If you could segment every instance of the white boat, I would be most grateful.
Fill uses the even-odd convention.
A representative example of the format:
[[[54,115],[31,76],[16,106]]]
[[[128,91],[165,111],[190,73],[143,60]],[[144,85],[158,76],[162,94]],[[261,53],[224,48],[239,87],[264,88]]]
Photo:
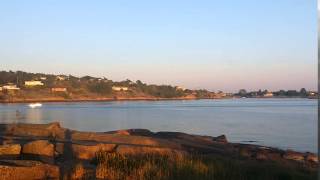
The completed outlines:
[[[34,108],[41,107],[43,105],[40,103],[32,103],[28,105],[30,106],[28,107]]]

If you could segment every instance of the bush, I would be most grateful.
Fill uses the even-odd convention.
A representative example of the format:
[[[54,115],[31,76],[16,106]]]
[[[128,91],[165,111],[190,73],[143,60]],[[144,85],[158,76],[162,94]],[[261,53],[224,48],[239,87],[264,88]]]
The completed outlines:
[[[88,90],[91,92],[96,93],[102,95],[107,95],[111,94],[112,90],[112,88],[111,84],[103,82],[92,82],[88,84]]]

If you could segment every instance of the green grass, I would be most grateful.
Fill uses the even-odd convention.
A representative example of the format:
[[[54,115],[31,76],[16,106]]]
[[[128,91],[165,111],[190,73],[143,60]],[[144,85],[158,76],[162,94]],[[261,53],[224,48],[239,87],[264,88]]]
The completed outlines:
[[[162,155],[156,154],[134,155],[123,155],[115,153],[99,152],[97,154],[95,162],[97,166],[96,175],[102,179],[137,179],[141,180],[162,179],[181,179],[186,180],[190,179],[231,180],[283,180],[296,180],[301,179],[305,180],[312,179],[317,179],[316,172],[308,171],[303,168],[295,167],[285,167],[281,165],[273,163],[234,159],[210,155]]]

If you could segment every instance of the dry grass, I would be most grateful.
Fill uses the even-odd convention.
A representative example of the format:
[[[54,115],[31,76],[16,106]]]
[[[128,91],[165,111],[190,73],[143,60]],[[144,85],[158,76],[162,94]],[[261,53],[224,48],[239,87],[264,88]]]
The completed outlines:
[[[155,154],[133,155],[123,155],[115,153],[99,152],[96,157],[95,163],[97,164],[96,177],[102,179],[116,180],[125,179],[131,180],[176,179],[182,179],[186,180],[191,179],[207,179],[230,180],[235,179],[239,180],[244,179],[250,179],[254,180],[258,179],[273,180],[279,179],[283,180],[308,179],[316,179],[316,172],[307,172],[302,169],[283,167],[275,164],[256,162],[242,162],[237,160],[218,157],[199,155],[169,155],[171,156]]]

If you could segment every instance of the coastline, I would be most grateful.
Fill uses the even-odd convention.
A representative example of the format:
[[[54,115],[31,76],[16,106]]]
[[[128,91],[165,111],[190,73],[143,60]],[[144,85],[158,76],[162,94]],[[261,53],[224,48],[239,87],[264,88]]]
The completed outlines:
[[[147,97],[130,97],[132,98],[124,97],[118,97],[116,98],[87,98],[71,99],[51,98],[30,99],[24,99],[4,100],[0,100],[0,104],[4,104],[25,103],[40,103],[61,102],[102,102],[123,101],[169,101],[188,100],[202,100],[209,99],[213,100],[222,99],[243,99],[240,97],[233,97],[207,98],[187,97],[167,98]],[[318,99],[317,97],[313,98],[307,97],[251,97],[245,99]]]
[[[1,104],[21,103],[31,103],[44,102],[42,103],[48,102],[46,103],[55,102],[101,102],[120,101],[167,101],[186,100],[192,100],[211,99],[233,99],[231,98],[182,98],[164,98],[142,97],[139,97],[135,98],[100,98],[76,99],[35,99],[15,100],[10,100],[0,101]]]
[[[119,101],[161,101],[180,100],[198,100],[201,98],[150,98],[142,97],[144,98],[137,97],[139,98],[92,98],[74,99],[34,99],[16,100],[10,100],[0,101],[0,103],[4,104],[6,103],[10,104],[11,103],[27,103],[46,102],[100,102]]]

